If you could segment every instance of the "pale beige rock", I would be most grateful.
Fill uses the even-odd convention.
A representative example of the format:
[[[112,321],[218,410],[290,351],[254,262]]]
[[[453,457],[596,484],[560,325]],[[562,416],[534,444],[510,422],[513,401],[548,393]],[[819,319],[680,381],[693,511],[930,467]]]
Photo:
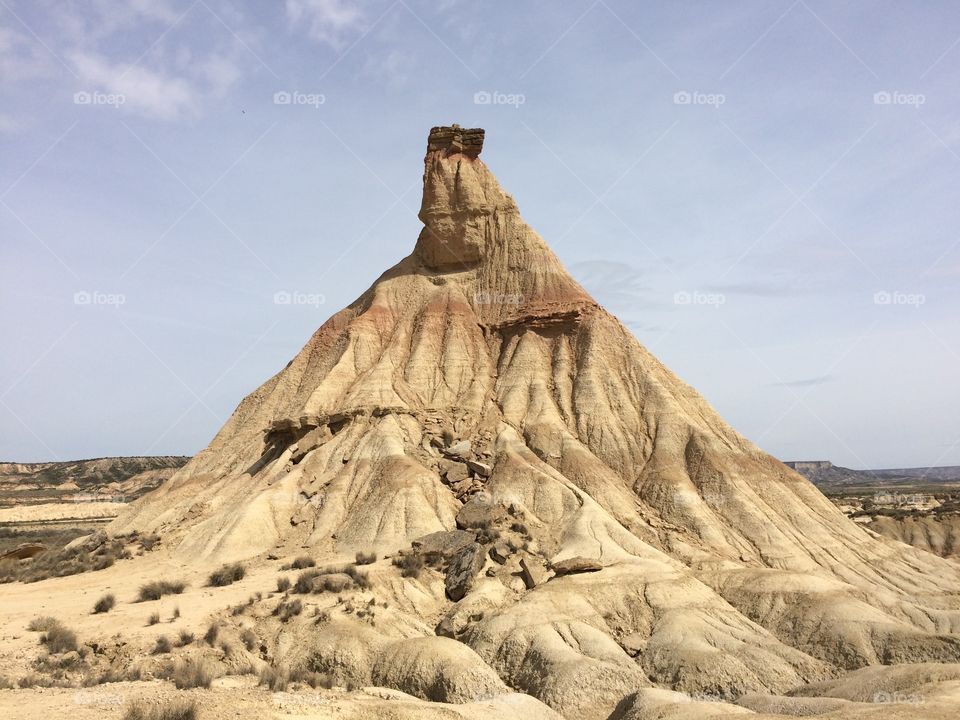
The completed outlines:
[[[873,535],[849,520],[810,483],[739,435],[692,389],[671,373],[572,279],[480,159],[478,132],[444,127],[432,134],[424,168],[423,227],[413,253],[383,274],[358,300],[326,321],[285,368],[246,398],[207,448],[160,488],[126,508],[110,529],[158,531],[181,562],[210,565],[243,558],[254,564],[269,551],[349,558],[357,551],[396,552],[422,536],[455,529],[465,502],[510,509],[527,529],[521,551],[476,580],[451,616],[442,573],[430,568],[405,578],[387,562],[376,568],[374,592],[390,598],[390,610],[371,638],[353,624],[317,649],[318,657],[339,658],[365,684],[394,643],[430,636],[439,625],[470,649],[477,676],[527,692],[568,718],[605,720],[627,699],[652,684],[693,697],[723,689],[725,698],[751,693],[779,695],[865,665],[905,662],[949,664],[960,660],[960,565]],[[411,651],[383,680],[419,692],[437,668],[424,653]],[[442,482],[435,447],[448,458],[483,464],[481,477]],[[604,569],[546,579],[546,558],[558,564],[586,557]],[[634,710],[643,718],[665,712],[662,694],[646,693]],[[305,452],[300,440],[322,428],[328,437]],[[744,712],[709,702],[683,712]],[[316,630],[293,622],[287,629],[301,643]],[[490,529],[507,533],[507,518]]]

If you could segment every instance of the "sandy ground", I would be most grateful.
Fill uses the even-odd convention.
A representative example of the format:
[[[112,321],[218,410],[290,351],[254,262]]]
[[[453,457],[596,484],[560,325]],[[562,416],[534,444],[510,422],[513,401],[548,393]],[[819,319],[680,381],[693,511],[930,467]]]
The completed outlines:
[[[19,522],[34,522],[75,519],[108,518],[116,517],[125,507],[125,503],[101,502],[70,502],[68,503],[48,503],[5,508],[0,508],[0,523]]]

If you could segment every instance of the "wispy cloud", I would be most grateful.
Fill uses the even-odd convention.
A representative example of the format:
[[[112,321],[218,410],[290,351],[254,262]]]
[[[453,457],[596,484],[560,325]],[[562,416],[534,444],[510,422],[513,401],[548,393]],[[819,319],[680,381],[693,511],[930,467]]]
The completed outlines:
[[[291,26],[304,29],[309,37],[338,49],[343,46],[349,35],[362,29],[364,22],[364,16],[358,5],[348,0],[286,0],[286,13]]]
[[[778,382],[769,384],[772,387],[801,388],[806,388],[818,386],[835,380],[837,376],[830,374],[791,381]]]

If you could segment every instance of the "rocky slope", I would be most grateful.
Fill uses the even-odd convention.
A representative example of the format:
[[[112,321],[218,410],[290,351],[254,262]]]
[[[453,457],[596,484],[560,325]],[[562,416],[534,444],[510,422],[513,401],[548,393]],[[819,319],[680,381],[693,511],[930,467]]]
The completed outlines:
[[[112,523],[112,532],[157,531],[179,557],[198,565],[303,551],[331,560],[369,551],[391,555],[400,567],[427,564],[419,576],[379,562],[369,578],[390,603],[373,627],[339,604],[316,621],[291,622],[278,629],[278,655],[431,700],[465,703],[515,690],[532,695],[566,718],[660,717],[683,696],[730,700],[757,694],[767,698],[868,665],[960,661],[960,566],[922,551],[879,540],[845,517],[811,483],[740,436],[697,393],[670,372],[571,278],[479,157],[484,132],[453,127],[432,130],[425,159],[421,233],[411,254],[381,276],[358,300],[329,319],[284,369],[248,396],[205,450]],[[711,711],[748,712],[744,707],[712,703]],[[695,702],[683,716],[704,716]]]

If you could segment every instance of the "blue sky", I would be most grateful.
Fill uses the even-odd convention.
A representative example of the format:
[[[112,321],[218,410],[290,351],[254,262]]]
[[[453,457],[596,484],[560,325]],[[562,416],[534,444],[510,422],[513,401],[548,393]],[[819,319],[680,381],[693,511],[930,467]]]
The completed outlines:
[[[782,459],[827,459],[856,468],[960,463],[960,288],[960,205],[956,201],[960,163],[960,5],[949,3],[791,1],[641,3],[622,0],[527,2],[290,0],[267,3],[211,0],[0,0],[0,308],[0,459],[26,461],[132,454],[192,454],[205,446],[242,397],[283,366],[328,316],[354,299],[386,268],[411,251],[421,224],[416,220],[426,133],[435,124],[486,127],[485,160],[572,273],[678,375],[702,392],[739,431]]]

